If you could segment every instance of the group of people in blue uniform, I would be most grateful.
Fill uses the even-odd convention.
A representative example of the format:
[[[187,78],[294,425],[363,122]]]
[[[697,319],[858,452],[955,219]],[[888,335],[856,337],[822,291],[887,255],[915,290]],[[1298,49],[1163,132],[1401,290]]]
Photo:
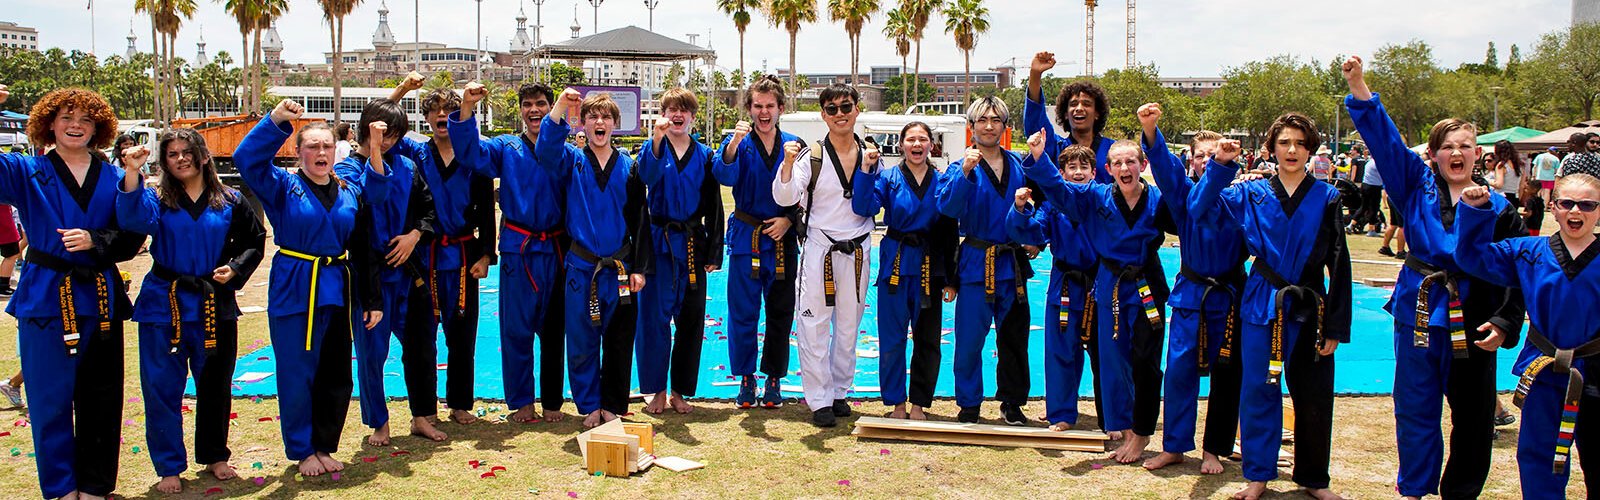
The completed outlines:
[[[34,242],[8,312],[16,317],[43,496],[103,498],[116,486],[123,380],[123,320],[137,322],[148,444],[162,492],[179,493],[187,463],[180,406],[186,375],[196,379],[194,459],[218,479],[232,479],[227,426],[240,311],[233,296],[266,257],[262,213],[275,229],[267,316],[276,358],[285,454],[305,477],[341,471],[336,454],[354,386],[371,446],[392,440],[381,371],[393,337],[401,341],[412,436],[439,441],[437,371],[446,371],[446,406],[457,423],[470,423],[479,280],[500,265],[504,392],[514,423],[562,420],[564,381],[587,428],[627,415],[634,361],[648,413],[691,412],[700,369],[708,275],[728,264],[730,370],[739,383],[739,408],[781,408],[793,326],[811,422],[824,428],[851,414],[857,337],[869,287],[877,294],[881,397],[892,418],[927,419],[939,373],[944,303],[955,308],[953,376],[960,423],[982,420],[984,343],[995,332],[998,412],[1007,425],[1028,424],[1030,307],[1044,307],[1044,419],[1053,431],[1081,428],[1078,390],[1086,365],[1093,374],[1097,425],[1120,443],[1110,456],[1123,464],[1139,461],[1164,414],[1161,453],[1142,462],[1150,470],[1185,463],[1196,446],[1199,383],[1211,377],[1199,472],[1220,474],[1238,431],[1246,486],[1235,498],[1259,498],[1277,475],[1285,388],[1296,407],[1294,482],[1316,498],[1337,498],[1330,488],[1335,354],[1351,337],[1351,277],[1338,191],[1305,168],[1324,138],[1311,118],[1287,112],[1268,127],[1265,145],[1280,161],[1275,176],[1239,174],[1240,143],[1211,132],[1194,133],[1188,162],[1169,152],[1159,102],[1139,107],[1140,138],[1120,141],[1102,136],[1109,108],[1104,91],[1092,82],[1072,82],[1055,97],[1057,136],[1039,82],[1055,56],[1043,51],[1034,57],[1022,119],[1028,150],[1014,153],[1003,145],[1011,112],[999,98],[980,98],[967,107],[972,147],[948,166],[933,165],[933,128],[915,121],[899,131],[903,162],[890,168],[854,131],[862,99],[849,85],[831,85],[818,95],[827,135],[811,144],[779,128],[789,103],[781,83],[769,75],[750,84],[741,103],[749,115],[718,150],[692,140],[699,102],[682,88],[661,94],[662,114],[635,158],[614,145],[622,112],[611,98],[529,84],[517,90],[524,133],[480,140],[474,110],[488,93],[480,84],[430,92],[419,101],[435,137],[413,142],[399,98],[422,87],[419,74],[361,111],[357,152],[336,162],[333,130],[287,99],[260,121],[235,150],[235,166],[253,198],[222,185],[202,136],[186,128],[164,132],[155,152],[136,145],[124,171],[92,154],[114,138],[117,120],[106,100],[88,90],[55,90],[34,106],[27,134],[46,154],[0,154],[0,202],[19,207]],[[1575,431],[1599,396],[1585,380],[1587,358],[1600,354],[1600,318],[1565,305],[1600,297],[1594,228],[1600,213],[1600,179],[1577,173],[1559,180],[1551,197],[1559,234],[1529,238],[1514,208],[1473,174],[1476,127],[1447,119],[1432,128],[1426,158],[1409,151],[1354,56],[1342,65],[1352,93],[1345,102],[1383,177],[1412,249],[1387,308],[1394,314],[1397,489],[1402,497],[1481,495],[1492,457],[1497,348],[1513,348],[1528,325],[1515,370],[1523,421],[1516,457],[1526,498],[1562,498],[1574,447],[1594,439]],[[132,304],[115,269],[149,238],[153,264]],[[1181,267],[1170,289],[1156,251],[1169,233],[1180,239]],[[1030,261],[1049,248],[1047,297],[1029,297]],[[292,140],[299,169],[278,168],[273,157]],[[1453,407],[1448,461],[1441,426],[1443,401]],[[161,176],[149,187],[138,168],[153,153]],[[449,366],[435,366],[441,329]],[[565,140],[580,126],[588,142],[581,148]],[[724,214],[723,186],[732,187],[733,214]],[[885,230],[874,253],[872,233],[880,214]]]

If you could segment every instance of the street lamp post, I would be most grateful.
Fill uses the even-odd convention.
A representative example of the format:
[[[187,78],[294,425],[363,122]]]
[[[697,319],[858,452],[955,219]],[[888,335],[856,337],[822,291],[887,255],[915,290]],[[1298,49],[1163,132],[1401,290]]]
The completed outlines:
[[[1504,90],[1504,87],[1498,86],[1493,86],[1489,88],[1493,93],[1493,99],[1494,129],[1495,131],[1501,130],[1501,126],[1499,116],[1498,93],[1499,91]]]
[[[483,58],[482,45],[483,45],[481,31],[481,10],[482,0],[477,0],[477,31],[475,44],[477,43],[477,80],[481,81],[482,77],[482,56]]]
[[[587,0],[591,4],[594,10],[593,19],[593,24],[592,28],[597,35],[598,31],[598,7],[602,4],[604,0]]]
[[[653,13],[654,9],[658,6],[661,0],[644,0],[644,3],[647,8],[649,12],[649,20],[648,24],[649,30],[653,32]]]

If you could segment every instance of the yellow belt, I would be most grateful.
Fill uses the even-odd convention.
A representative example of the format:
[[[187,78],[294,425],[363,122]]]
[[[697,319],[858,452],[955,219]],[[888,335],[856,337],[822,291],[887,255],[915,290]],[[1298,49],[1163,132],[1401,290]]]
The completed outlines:
[[[308,296],[307,321],[305,350],[311,350],[314,327],[314,321],[317,302],[318,279],[320,274],[320,268],[325,265],[343,264],[348,257],[348,251],[335,257],[313,255],[283,248],[279,248],[278,254],[311,262],[313,266],[311,273],[311,279]],[[351,288],[349,270],[345,269],[347,290]],[[353,307],[353,304],[347,303],[347,307]]]

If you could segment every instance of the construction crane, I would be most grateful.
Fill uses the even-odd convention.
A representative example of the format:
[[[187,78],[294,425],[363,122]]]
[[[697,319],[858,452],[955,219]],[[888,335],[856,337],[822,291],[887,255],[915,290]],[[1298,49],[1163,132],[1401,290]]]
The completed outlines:
[[[1125,68],[1130,70],[1137,66],[1136,49],[1136,0],[1127,0],[1126,15],[1126,22],[1127,28],[1126,37],[1126,64]]]
[[[1099,0],[1085,0],[1086,9],[1085,26],[1085,42],[1084,71],[1086,76],[1090,76],[1094,75],[1094,48],[1095,8]]]

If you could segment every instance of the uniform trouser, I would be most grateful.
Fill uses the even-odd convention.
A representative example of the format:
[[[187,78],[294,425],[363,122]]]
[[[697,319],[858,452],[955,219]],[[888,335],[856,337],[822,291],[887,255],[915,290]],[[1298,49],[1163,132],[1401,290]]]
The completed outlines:
[[[1328,488],[1333,410],[1333,386],[1335,359],[1331,356],[1318,357],[1315,335],[1300,335],[1307,323],[1286,321],[1283,330],[1283,348],[1287,350],[1284,376],[1295,410],[1295,443],[1293,481],[1304,488]],[[1244,322],[1239,353],[1242,361],[1240,415],[1244,477],[1250,481],[1269,481],[1277,477],[1277,462],[1282,439],[1282,386],[1266,382],[1271,348],[1271,326]]]
[[[870,262],[872,254],[870,239],[861,245],[862,265],[858,277],[854,255],[830,251],[831,243],[819,231],[809,237],[801,248],[798,292],[799,326],[797,330],[800,352],[802,385],[807,405],[811,411],[831,407],[834,401],[846,399],[853,385],[856,368],[856,346],[859,325],[864,308],[864,294],[872,277]],[[835,288],[835,306],[827,306],[824,290],[824,258],[832,259]]]
[[[1068,330],[1062,331],[1059,320],[1060,306],[1060,287],[1068,285],[1056,278],[1046,293],[1057,300],[1046,299],[1043,325],[1045,337],[1045,353],[1044,357],[1046,418],[1050,424],[1064,423],[1075,426],[1079,417],[1078,404],[1082,378],[1085,352],[1096,383],[1092,384],[1096,415],[1103,418],[1101,388],[1098,382],[1100,370],[1097,336],[1090,336],[1086,346],[1082,341],[1084,330],[1094,326],[1085,324],[1083,309],[1069,309]]]
[[[355,379],[358,389],[358,399],[363,425],[373,429],[381,428],[389,422],[388,400],[384,384],[384,367],[389,355],[392,336],[403,338],[405,320],[404,316],[410,277],[401,275],[402,271],[385,267],[382,272],[391,273],[382,284],[382,303],[383,318],[370,330],[361,325],[355,327],[357,331],[353,343],[356,367]]]
[[[504,390],[508,408],[518,409],[532,404],[535,399],[534,348],[536,335],[539,343],[538,367],[540,403],[544,410],[559,411],[564,401],[565,328],[564,307],[565,295],[560,287],[565,273],[561,257],[552,253],[532,253],[520,254],[507,252],[500,255],[500,290],[501,350]]]
[[[80,336],[78,355],[69,358],[62,338],[63,326],[60,318],[18,318],[18,331],[23,375],[28,384],[27,402],[40,488],[45,498],[62,497],[75,490],[98,496],[107,496],[115,489],[118,467],[124,372],[122,321],[111,321],[108,331],[100,332],[97,318],[79,316]]]
[[[994,287],[994,302],[986,302],[983,283],[962,283],[956,300],[953,371],[957,404],[962,408],[979,407],[983,399],[982,361],[984,345],[991,325],[995,325],[997,357],[995,398],[1002,403],[1017,406],[1025,405],[1030,386],[1027,350],[1029,314],[1027,298],[1017,296],[1013,279],[996,280]]]
[[[694,289],[689,288],[687,263],[668,254],[656,254],[655,273],[646,280],[649,285],[640,291],[640,308],[638,334],[635,345],[640,389],[644,394],[655,394],[667,389],[670,370],[671,388],[673,392],[687,397],[695,396],[698,381],[700,360],[705,328],[706,274],[703,267],[694,271],[697,285]]]
[[[910,400],[912,404],[923,408],[931,406],[941,358],[941,340],[942,302],[939,295],[943,288],[943,278],[932,277],[928,287],[930,307],[921,309],[923,277],[902,276],[897,291],[891,292],[886,280],[879,280],[877,287],[877,323],[879,335],[879,380],[882,400],[886,405],[895,406]],[[908,328],[910,333],[912,348],[909,369],[909,390],[908,394],[906,347]]]
[[[1404,496],[1439,494],[1444,498],[1475,498],[1480,495],[1489,472],[1494,432],[1496,354],[1468,344],[1468,358],[1454,359],[1449,330],[1436,327],[1429,328],[1429,347],[1413,347],[1413,327],[1396,322],[1394,328],[1396,360],[1394,395],[1397,439],[1400,465],[1397,482],[1399,493]],[[1448,463],[1444,461],[1444,443],[1441,430],[1442,400],[1447,398],[1451,407],[1452,428]]]
[[[458,309],[459,277],[456,270],[434,271],[441,317],[436,322],[427,283],[410,289],[405,318],[402,360],[409,399],[409,408],[413,417],[429,417],[437,415],[438,369],[438,332],[442,323],[447,352],[446,381],[446,404],[452,410],[469,411],[473,408],[474,394],[475,351],[478,317],[478,281],[468,275],[465,290],[465,311]]]
[[[182,337],[176,353],[169,348],[173,331],[170,323],[139,323],[139,333],[142,388],[146,418],[147,447],[157,475],[163,477],[178,476],[187,469],[181,412],[185,381],[190,373],[194,374],[196,394],[195,423],[195,462],[201,464],[225,462],[232,456],[227,445],[232,404],[231,385],[237,354],[237,320],[219,320],[215,322],[217,346],[212,353],[205,353],[203,322],[182,322]]]
[[[1524,400],[1517,449],[1517,461],[1523,498],[1535,500],[1567,498],[1566,491],[1572,467],[1570,462],[1559,475],[1554,472],[1553,467],[1559,426],[1563,411],[1566,377],[1553,375],[1548,369],[1536,381]],[[1585,387],[1573,433],[1574,444],[1577,451],[1600,449],[1600,433],[1594,432],[1600,422],[1600,396],[1596,396],[1591,387]],[[1578,452],[1568,456],[1584,470],[1585,488],[1590,499],[1600,495],[1600,467],[1590,467],[1590,464],[1600,464],[1600,460],[1580,460]],[[1593,379],[1585,377],[1586,384]]]
[[[1120,329],[1113,330],[1113,316],[1110,297],[1097,298],[1096,322],[1101,369],[1101,390],[1106,400],[1103,404],[1102,427],[1109,431],[1131,430],[1138,436],[1151,436],[1154,432],[1161,407],[1163,331],[1154,328],[1137,300],[1121,302],[1123,311]]]
[[[276,376],[280,403],[280,424],[287,458],[296,462],[316,454],[336,452],[350,402],[352,387],[350,329],[354,320],[343,306],[325,306],[317,309],[314,319],[311,349],[306,350],[307,319],[304,313],[274,317],[269,320],[271,340],[275,347]]]
[[[775,271],[776,259],[763,258],[759,279],[750,276],[752,255],[735,255],[729,257],[727,298],[729,313],[727,327],[729,342],[729,366],[732,376],[753,375],[757,369],[758,322],[764,309],[765,315],[764,336],[759,336],[760,350],[759,370],[770,378],[780,378],[787,375],[790,358],[790,338],[796,313],[796,270],[792,265],[786,266],[787,279],[777,280]]]
[[[1200,310],[1174,307],[1168,342],[1167,369],[1164,379],[1165,424],[1164,429],[1163,452],[1184,453],[1195,449],[1199,382],[1198,329],[1202,317]],[[1228,310],[1210,310],[1206,316],[1206,353],[1210,374],[1210,386],[1203,451],[1222,457],[1231,455],[1238,420],[1241,367],[1236,359],[1225,365],[1219,363],[1219,352],[1226,339]],[[1231,352],[1239,353],[1236,345]]]
[[[572,259],[566,267],[565,305],[567,362],[573,398],[579,413],[586,415],[597,410],[604,410],[620,416],[627,413],[632,367],[633,345],[637,327],[638,305],[636,296],[627,305],[620,302],[617,273],[609,268],[600,269],[594,284],[597,288],[601,320],[601,325],[593,326],[588,308],[592,268],[577,267]]]

